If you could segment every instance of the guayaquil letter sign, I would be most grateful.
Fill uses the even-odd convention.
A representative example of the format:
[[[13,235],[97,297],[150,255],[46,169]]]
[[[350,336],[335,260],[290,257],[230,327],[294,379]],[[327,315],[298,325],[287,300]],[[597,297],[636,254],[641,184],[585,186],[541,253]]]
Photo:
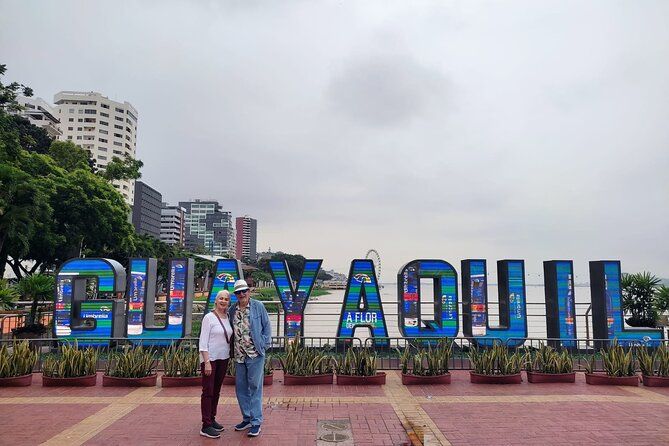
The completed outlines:
[[[116,260],[96,258],[79,258],[66,261],[57,273],[53,336],[63,341],[77,340],[80,345],[103,346],[112,338],[124,338],[144,344],[164,345],[191,333],[194,263],[192,259],[173,259],[169,260],[166,315],[164,324],[155,324],[156,283],[157,259],[132,257],[129,262],[129,275]],[[485,259],[469,259],[461,261],[462,287],[458,287],[458,276],[454,267],[444,260],[420,259],[411,261],[400,268],[397,278],[398,329],[404,337],[455,337],[459,334],[458,293],[462,292],[462,332],[479,345],[488,345],[498,339],[512,347],[522,345],[527,337],[527,319],[524,260],[501,260],[497,262],[499,301],[499,325],[493,327],[488,324],[487,303],[487,268]],[[367,328],[379,346],[387,343],[388,331],[373,261],[366,259],[352,260],[336,337],[352,338],[359,327]],[[594,339],[647,340],[663,339],[662,329],[628,329],[624,327],[621,305],[621,261],[592,261],[589,266],[592,303],[593,335]],[[544,262],[547,336],[565,343],[576,338],[573,261],[552,260]],[[290,337],[304,334],[304,311],[322,263],[318,260],[306,260],[303,275],[294,282],[285,261],[270,261],[270,268],[284,312],[284,335]],[[232,259],[217,260],[205,312],[212,310],[216,294],[223,289],[231,290],[235,281],[243,276],[240,261]],[[421,318],[421,279],[434,287],[434,320]],[[92,278],[96,284],[98,294],[113,296],[125,295],[125,299],[86,299],[86,284]]]

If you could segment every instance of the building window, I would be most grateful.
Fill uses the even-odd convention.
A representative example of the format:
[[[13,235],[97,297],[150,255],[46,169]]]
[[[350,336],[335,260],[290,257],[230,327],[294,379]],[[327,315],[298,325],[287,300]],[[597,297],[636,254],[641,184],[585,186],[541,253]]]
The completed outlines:
[[[109,109],[109,105],[102,103],[100,105],[102,108]]]
[[[83,138],[81,136],[77,136],[77,140],[81,140]]]
[[[108,122],[104,121],[100,121],[100,124],[103,125],[107,126],[109,125]]]
[[[99,146],[98,149],[99,150],[105,152],[106,152],[109,150],[105,147],[103,147]]]
[[[68,138],[66,139],[71,140],[74,138],[71,136],[72,135],[68,136]]]
[[[98,158],[100,160],[107,160],[107,157],[103,155],[98,155],[97,159]]]
[[[73,131],[73,127],[68,127],[69,132],[70,131]]]
[[[84,110],[83,112],[83,109],[79,109],[78,112],[78,114],[83,114]]]
[[[82,131],[82,127],[77,127],[77,131]]]
[[[97,111],[94,109],[85,109],[84,113],[87,114],[97,114]]]
[[[115,119],[115,120],[123,122],[123,118],[121,117],[116,116]]]
[[[116,112],[120,113],[124,113],[124,110],[120,108],[116,107],[115,110]]]
[[[122,146],[122,143],[120,142],[114,142],[113,144],[117,146]]]
[[[103,143],[107,143],[109,141],[106,139],[102,138],[98,138],[99,141]]]
[[[70,122],[74,122],[74,118],[69,118],[68,121]]]
[[[107,117],[108,119],[109,115],[109,114],[103,112],[99,113],[102,115],[100,116]]]
[[[103,134],[107,135],[108,133],[108,131],[101,129],[98,131],[102,134]]]
[[[84,119],[80,118],[76,121],[81,122],[83,122],[83,120]]]
[[[122,155],[123,153],[122,151],[114,150],[113,149],[113,153],[117,155]]]

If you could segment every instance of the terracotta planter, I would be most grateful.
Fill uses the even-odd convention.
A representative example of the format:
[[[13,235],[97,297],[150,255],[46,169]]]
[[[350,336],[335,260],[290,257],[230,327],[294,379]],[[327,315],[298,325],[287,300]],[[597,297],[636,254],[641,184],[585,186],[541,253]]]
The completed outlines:
[[[386,372],[379,372],[373,376],[363,376],[343,375],[337,374],[337,385],[385,385],[386,381]]]
[[[423,376],[410,374],[406,374],[402,373],[402,384],[407,385],[440,384],[451,384],[451,374],[447,373],[442,375],[427,376]]]
[[[180,376],[176,377],[164,376],[164,374],[161,378],[161,387],[178,387],[197,386],[201,386],[202,382],[202,378],[200,375],[187,377],[182,377]]]
[[[333,384],[333,374],[332,374],[301,376],[296,375],[284,374],[284,385],[306,385],[329,384]]]
[[[32,382],[33,375],[32,373],[26,375],[20,376],[0,378],[0,387],[11,387],[30,386]]]
[[[223,384],[226,385],[235,385],[236,381],[236,380],[235,376],[227,375],[224,378]],[[269,374],[271,375],[264,375],[263,382],[263,386],[268,386],[273,384],[273,374]]]
[[[669,377],[651,376],[643,375],[643,385],[650,387],[669,387]]]
[[[595,374],[587,374],[586,372],[585,376],[587,384],[594,385],[604,385],[627,386],[638,386],[639,381],[639,377],[635,375],[636,376],[615,377],[604,374],[599,373]]]
[[[151,387],[156,385],[157,379],[157,374],[153,374],[145,377],[139,378],[126,378],[103,375],[103,387]]]
[[[473,372],[470,372],[470,382],[478,384],[520,384],[522,381],[521,373],[514,374],[508,375],[487,375],[477,374]]]
[[[236,377],[231,375],[228,375],[226,374],[223,381],[223,385],[235,385],[236,381]]]
[[[42,385],[45,387],[58,387],[62,386],[85,387],[95,386],[97,382],[97,374],[92,374],[92,375],[77,377],[49,377],[42,375]]]
[[[527,371],[526,374],[527,374],[528,382],[533,383],[575,383],[575,372],[569,373],[557,373],[553,374],[549,373],[531,372]]]

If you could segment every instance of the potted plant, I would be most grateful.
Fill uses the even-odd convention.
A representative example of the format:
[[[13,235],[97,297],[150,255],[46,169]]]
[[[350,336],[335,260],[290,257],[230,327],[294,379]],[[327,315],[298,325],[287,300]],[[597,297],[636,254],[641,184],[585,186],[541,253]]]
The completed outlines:
[[[289,341],[286,347],[285,354],[279,357],[280,362],[284,373],[284,385],[333,384],[333,369],[331,356],[326,352],[304,346],[299,335],[293,339]]]
[[[141,346],[133,348],[126,346],[122,352],[115,352],[110,354],[105,373],[103,376],[103,386],[129,386],[134,387],[155,386],[157,380],[155,351],[151,349],[146,350]]]
[[[386,376],[385,372],[377,372],[376,364],[377,362],[377,356],[375,352],[367,348],[360,348],[350,347],[339,364],[335,360],[335,367],[337,371],[337,385],[383,385],[386,381]]]
[[[651,354],[648,350],[645,345],[637,349],[637,356],[642,375],[643,385],[651,387],[669,387],[669,349],[666,344],[662,344]]]
[[[273,385],[273,359],[271,355],[267,355],[265,359],[264,367],[264,371],[263,386]],[[228,368],[223,382],[224,385],[235,385],[235,381],[236,367],[235,362],[233,357],[231,357],[228,364]]]
[[[25,339],[40,338],[47,332],[47,326],[43,324],[38,316],[38,306],[40,300],[52,299],[55,287],[55,279],[51,276],[40,274],[32,274],[34,275],[23,277],[15,287],[23,299],[32,301],[30,311],[23,327],[13,328],[12,333],[15,338]]]
[[[451,376],[449,370],[449,362],[452,350],[452,342],[444,339],[438,342],[434,349],[430,343],[426,349],[419,349],[416,353],[412,355],[410,346],[407,346],[404,351],[400,356],[400,362],[402,369],[402,383],[406,385],[427,384],[450,384],[451,380]]]
[[[161,379],[161,387],[168,387],[197,386],[201,385],[201,375],[199,374],[200,364],[199,351],[195,348],[180,346],[173,344],[163,351],[163,361],[164,373]]]
[[[573,370],[573,359],[567,350],[559,351],[549,346],[541,344],[539,350],[529,351],[525,356],[525,368],[529,383],[554,383],[561,382],[571,383],[575,382],[575,373]]]
[[[618,344],[617,339],[613,339],[611,346],[607,349],[602,349],[600,352],[605,373],[594,373],[594,367],[595,359],[593,355],[586,364],[586,383],[593,385],[613,385],[638,386],[639,379],[636,373],[636,361],[633,355],[632,348],[625,352],[624,348]]]
[[[27,341],[21,342],[14,342],[10,349],[4,343],[0,349],[0,387],[5,386],[29,386],[32,382],[32,371],[38,356],[38,352],[32,349]]]
[[[523,355],[518,351],[510,353],[506,346],[497,343],[490,348],[482,350],[472,345],[469,354],[470,363],[474,369],[470,373],[470,381],[473,383],[486,384],[519,384],[522,382],[521,373],[521,369],[523,362]]]
[[[65,344],[59,345],[58,354],[48,356],[44,361],[42,367],[42,384],[49,387],[56,386],[95,386],[97,381],[97,370],[98,351],[90,347],[83,349],[79,349],[76,340],[74,345]]]

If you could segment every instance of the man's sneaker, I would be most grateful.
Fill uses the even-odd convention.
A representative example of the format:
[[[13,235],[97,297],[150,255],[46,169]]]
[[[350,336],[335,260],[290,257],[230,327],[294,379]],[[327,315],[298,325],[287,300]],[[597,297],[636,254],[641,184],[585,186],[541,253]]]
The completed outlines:
[[[242,431],[251,428],[252,426],[250,422],[242,421],[242,422],[236,425],[235,428],[236,431]]]
[[[220,438],[220,432],[213,428],[213,426],[206,426],[208,427],[203,427],[200,432],[200,435],[205,437],[212,438]]]
[[[256,437],[260,435],[261,429],[260,425],[254,425],[256,426],[252,426],[247,434],[247,436],[252,437]]]
[[[214,420],[212,423],[211,427],[213,427],[216,431],[220,432],[224,431],[225,427],[220,424]]]

